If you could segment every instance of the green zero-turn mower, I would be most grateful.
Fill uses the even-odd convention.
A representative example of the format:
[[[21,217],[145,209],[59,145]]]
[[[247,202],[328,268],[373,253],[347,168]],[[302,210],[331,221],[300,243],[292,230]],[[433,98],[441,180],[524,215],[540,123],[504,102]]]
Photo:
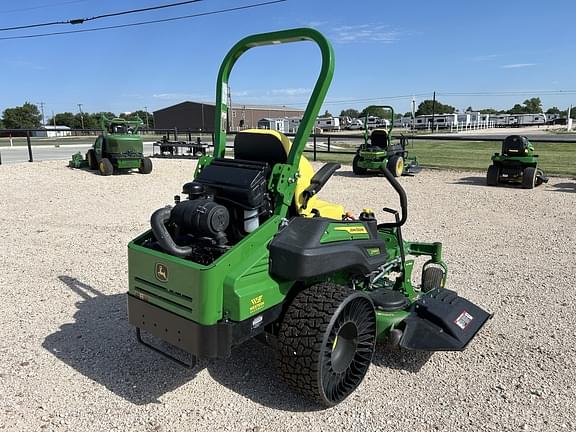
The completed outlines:
[[[404,241],[401,229],[407,218],[407,199],[404,190],[388,170],[383,172],[400,197],[401,212],[384,208],[395,220],[379,224],[368,208],[356,219],[345,213],[343,206],[320,200],[317,195],[340,164],[328,163],[315,172],[302,153],[333,76],[334,60],[331,44],[317,31],[305,28],[253,35],[241,40],[229,51],[220,68],[216,91],[215,154],[200,158],[193,180],[182,187],[185,199],[175,196],[175,205],[158,209],[151,217],[151,228],[128,245],[129,271],[128,316],[141,343],[181,363],[186,363],[168,352],[151,335],[190,353],[192,367],[198,358],[213,359],[230,357],[232,348],[256,336],[278,347],[281,376],[297,391],[327,407],[341,402],[360,384],[369,368],[377,340],[388,340],[392,345],[415,350],[463,350],[491,315],[469,301],[444,288],[447,268],[442,259],[442,244]],[[237,133],[234,143],[234,158],[225,157],[228,78],[233,66],[244,52],[257,46],[311,40],[319,46],[323,60],[320,73],[293,143],[278,131],[253,129]],[[421,286],[414,286],[411,277],[416,256],[430,257],[423,267]]]
[[[353,173],[359,175],[365,175],[371,172],[377,172],[382,173],[386,167],[395,177],[419,173],[421,169],[415,157],[409,158],[406,150],[407,142],[406,137],[401,136],[398,143],[392,143],[392,132],[394,125],[394,109],[390,106],[385,105],[381,106],[375,106],[390,112],[390,119],[387,128],[375,128],[369,135],[368,126],[368,115],[366,113],[364,139],[364,143],[359,147],[353,160]]]
[[[78,155],[73,155],[70,166],[78,167],[87,166],[92,170],[98,170],[101,175],[106,176],[119,172],[127,171],[133,169],[138,169],[141,174],[149,174],[152,170],[152,161],[143,155],[143,142],[142,138],[138,133],[138,129],[143,123],[141,119],[129,120],[118,118],[109,119],[102,115],[101,124],[104,133],[98,136],[91,149],[89,149],[86,155],[86,163],[78,165]]]
[[[544,175],[542,170],[538,168],[538,155],[534,154],[534,148],[526,136],[512,135],[505,138],[502,143],[501,153],[495,153],[491,158],[492,164],[487,171],[487,185],[492,186],[496,186],[500,183],[506,183],[521,184],[523,188],[530,189],[543,183],[547,183],[549,178]]]

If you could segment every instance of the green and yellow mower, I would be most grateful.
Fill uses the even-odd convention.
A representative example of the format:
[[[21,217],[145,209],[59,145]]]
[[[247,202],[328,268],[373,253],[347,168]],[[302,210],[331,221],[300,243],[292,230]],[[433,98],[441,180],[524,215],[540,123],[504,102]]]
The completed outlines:
[[[526,136],[512,135],[505,138],[502,143],[501,153],[496,153],[491,157],[492,165],[488,167],[487,176],[487,185],[492,186],[496,186],[501,183],[519,184],[526,189],[531,189],[543,183],[547,183],[549,178],[544,175],[542,170],[538,168],[538,155],[534,153],[534,148]]]
[[[143,154],[143,139],[138,133],[138,129],[143,123],[141,119],[129,120],[118,118],[109,119],[103,116],[101,121],[103,133],[98,136],[92,148],[88,150],[85,161],[79,153],[72,156],[69,166],[75,168],[87,167],[92,170],[97,170],[101,175],[106,176],[131,170],[136,169],[143,174],[149,174],[152,170],[152,161]]]
[[[359,175],[365,175],[371,173],[382,173],[386,168],[396,177],[403,175],[407,175],[416,174],[422,170],[415,157],[409,157],[406,149],[407,145],[407,137],[401,136],[398,143],[392,142],[392,132],[394,125],[394,111],[392,106],[373,106],[382,109],[390,113],[390,117],[387,121],[387,127],[374,129],[369,134],[368,123],[368,112],[366,115],[365,123],[364,142],[357,150],[356,154],[353,160],[353,173]]]
[[[385,167],[382,171],[399,198],[401,211],[385,208],[389,221],[378,221],[370,208],[355,217],[345,211],[344,206],[319,199],[318,194],[340,165],[331,162],[317,170],[302,154],[331,81],[334,68],[334,55],[330,43],[316,30],[303,28],[248,36],[236,44],[226,56],[220,68],[216,87],[215,146],[213,154],[201,157],[191,182],[184,184],[173,205],[157,209],[151,216],[151,228],[128,244],[129,279],[128,316],[140,343],[181,363],[186,360],[159,341],[167,342],[190,354],[190,367],[199,359],[223,359],[233,354],[233,348],[253,338],[269,341],[278,351],[280,374],[292,389],[324,406],[336,405],[350,395],[365,378],[378,340],[409,350],[440,351],[463,351],[490,317],[489,313],[445,287],[448,269],[442,258],[442,244],[404,241],[401,229],[407,219],[407,197],[401,185]],[[240,56],[254,47],[310,40],[318,45],[322,59],[320,73],[293,142],[274,130],[244,130],[235,136],[233,157],[226,155],[227,92],[230,72]],[[419,286],[411,282],[416,257],[426,257]]]

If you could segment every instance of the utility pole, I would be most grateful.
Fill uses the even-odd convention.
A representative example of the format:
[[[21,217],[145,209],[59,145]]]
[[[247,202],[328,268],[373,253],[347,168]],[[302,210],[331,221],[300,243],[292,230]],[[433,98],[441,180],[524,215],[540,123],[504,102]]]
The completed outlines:
[[[42,126],[45,126],[45,121],[44,108],[45,102],[40,102],[37,104],[39,104],[41,108],[42,122]]]
[[[146,105],[144,108],[146,119],[146,128],[149,129],[149,124],[148,109]]]
[[[82,107],[83,104],[79,103],[80,104],[77,104],[79,108],[79,111],[81,119],[81,128],[84,129],[84,120],[83,116]]]
[[[415,120],[416,104],[416,100],[415,96],[413,96],[412,101],[412,130],[415,130]]]
[[[431,126],[432,128],[432,132],[434,131],[435,113],[435,112],[436,94],[434,90],[433,95],[432,113],[432,122]]]
[[[571,131],[573,123],[573,119],[571,117],[572,106],[571,104],[568,110],[567,117],[567,131]]]
[[[53,122],[53,126],[56,127],[56,122],[54,112],[52,109],[52,116]]]

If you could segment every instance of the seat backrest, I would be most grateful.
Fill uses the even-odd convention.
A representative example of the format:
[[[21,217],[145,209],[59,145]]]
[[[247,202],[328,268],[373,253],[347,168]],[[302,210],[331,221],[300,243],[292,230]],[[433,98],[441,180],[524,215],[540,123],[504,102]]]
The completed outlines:
[[[289,139],[283,134],[275,130],[253,129],[247,129],[236,134],[234,142],[234,158],[237,159],[264,162],[268,163],[272,167],[278,163],[286,163],[291,144]]]
[[[248,129],[237,133],[234,142],[234,153],[235,159],[250,161],[267,162],[271,168],[278,163],[286,163],[288,154],[292,143],[285,135],[275,130],[257,129]],[[311,163],[302,155],[299,162],[299,176],[296,183],[294,198],[294,203],[297,213],[302,216],[310,217],[314,216],[313,210],[318,207],[317,203],[322,203],[323,210],[320,215],[339,219],[343,213],[342,206],[325,202],[321,200],[316,196],[310,198],[306,209],[301,208],[304,202],[304,192],[310,185],[311,180],[314,175],[314,169]]]
[[[388,145],[388,132],[384,129],[374,129],[371,134],[370,141],[371,141],[371,145],[374,146],[386,148]]]
[[[502,143],[502,154],[506,155],[517,156],[526,154],[529,146],[529,142],[527,138],[523,136],[516,135],[512,135],[505,138]]]

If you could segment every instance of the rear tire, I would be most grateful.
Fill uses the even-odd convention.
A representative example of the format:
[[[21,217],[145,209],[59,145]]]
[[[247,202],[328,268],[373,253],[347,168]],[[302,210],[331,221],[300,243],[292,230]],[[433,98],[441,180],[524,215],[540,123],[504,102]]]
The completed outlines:
[[[152,161],[147,157],[146,157],[141,160],[140,168],[139,166],[139,172],[142,174],[150,174],[153,168]]]
[[[390,157],[387,163],[387,169],[392,173],[394,177],[399,177],[403,174],[404,168],[404,160],[402,156],[395,155]]]
[[[487,171],[486,181],[488,186],[497,186],[499,181],[500,171],[499,167],[495,165],[490,165]]]
[[[357,153],[354,158],[352,163],[353,173],[357,175],[364,175],[368,172],[367,171],[366,169],[359,166],[358,167],[358,163],[360,160],[361,159],[359,155]]]
[[[430,267],[425,268],[422,274],[421,291],[424,292],[428,292],[435,289],[442,288],[444,276],[444,270],[441,268],[428,266]]]
[[[109,159],[105,158],[102,158],[99,163],[98,168],[99,171],[102,176],[108,176],[113,174],[114,170],[114,168],[112,164]]]
[[[95,152],[94,149],[89,149],[86,155],[86,157],[88,164],[90,170],[98,170],[98,165]]]
[[[333,406],[342,401],[353,392],[362,381],[370,365],[374,350],[376,331],[375,311],[371,300],[363,293],[329,282],[322,282],[307,288],[298,293],[288,307],[280,325],[278,340],[280,363],[280,372],[284,380],[296,391],[324,406]]]
[[[522,179],[522,187],[525,189],[533,189],[536,183],[536,179],[537,169],[534,167],[527,167],[523,170]]]

